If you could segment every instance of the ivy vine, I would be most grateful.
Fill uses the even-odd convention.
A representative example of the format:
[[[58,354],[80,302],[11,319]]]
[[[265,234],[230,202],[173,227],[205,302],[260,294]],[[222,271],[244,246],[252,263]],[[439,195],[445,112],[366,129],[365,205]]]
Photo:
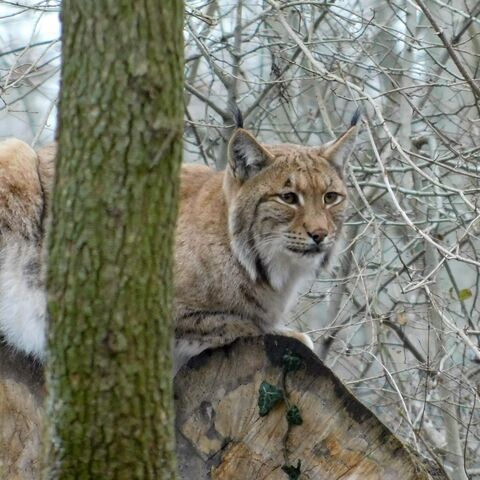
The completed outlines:
[[[302,368],[304,364],[303,360],[289,349],[287,349],[282,357],[282,365],[283,369],[282,376],[282,383],[281,387],[276,386],[264,381],[260,385],[258,398],[259,416],[266,416],[278,403],[283,402],[286,406],[286,417],[288,426],[283,441],[283,451],[285,464],[281,468],[288,476],[288,480],[299,480],[301,473],[301,461],[299,458],[295,466],[289,462],[287,446],[287,442],[290,431],[292,427],[301,425],[303,421],[300,410],[297,405],[291,403],[286,388],[286,378],[288,374],[293,374]]]

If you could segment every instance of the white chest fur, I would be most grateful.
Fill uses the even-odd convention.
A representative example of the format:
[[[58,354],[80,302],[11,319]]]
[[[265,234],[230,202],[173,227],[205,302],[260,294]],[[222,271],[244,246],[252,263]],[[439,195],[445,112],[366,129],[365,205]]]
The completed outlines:
[[[15,241],[10,242],[1,250],[0,259],[0,330],[8,343],[15,346],[28,354],[32,354],[39,358],[44,357],[46,338],[46,308],[47,302],[45,290],[34,283],[27,271],[29,263],[37,261],[38,253],[35,246],[23,239],[15,238]]]

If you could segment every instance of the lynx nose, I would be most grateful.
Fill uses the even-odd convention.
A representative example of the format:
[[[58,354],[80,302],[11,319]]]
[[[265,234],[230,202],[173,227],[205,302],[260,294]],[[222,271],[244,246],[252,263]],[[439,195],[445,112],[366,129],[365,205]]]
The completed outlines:
[[[317,245],[321,243],[326,237],[328,233],[325,229],[321,228],[319,228],[311,232],[306,231],[308,232],[307,233],[314,241]]]

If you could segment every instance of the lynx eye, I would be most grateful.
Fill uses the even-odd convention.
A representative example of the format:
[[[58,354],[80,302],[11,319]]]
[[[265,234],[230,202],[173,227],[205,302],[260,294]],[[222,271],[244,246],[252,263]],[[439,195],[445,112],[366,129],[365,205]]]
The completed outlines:
[[[339,194],[335,192],[328,192],[324,194],[324,203],[327,205],[332,205],[339,202],[340,201],[342,196]]]
[[[291,205],[296,204],[298,203],[299,199],[297,194],[293,192],[287,192],[279,195],[282,200],[286,203]]]

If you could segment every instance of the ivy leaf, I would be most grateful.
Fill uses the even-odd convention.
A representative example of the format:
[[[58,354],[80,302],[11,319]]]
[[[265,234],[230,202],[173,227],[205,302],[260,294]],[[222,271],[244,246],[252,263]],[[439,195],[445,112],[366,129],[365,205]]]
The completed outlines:
[[[288,410],[286,414],[286,417],[289,424],[294,425],[300,425],[303,423],[303,419],[300,412],[299,408],[295,405],[292,405]]]
[[[460,301],[463,301],[469,298],[473,295],[471,290],[469,289],[463,289],[458,292],[458,297]]]
[[[297,480],[300,478],[301,472],[301,462],[299,459],[295,468],[293,465],[284,465],[283,464],[282,469],[288,476],[289,480]]]
[[[297,355],[290,350],[288,348],[282,358],[283,367],[286,373],[291,372],[296,372],[302,367],[303,363],[302,359]]]
[[[260,416],[264,416],[268,414],[273,407],[280,401],[284,398],[282,390],[275,386],[263,381],[259,389],[259,395],[258,400],[259,412]]]

